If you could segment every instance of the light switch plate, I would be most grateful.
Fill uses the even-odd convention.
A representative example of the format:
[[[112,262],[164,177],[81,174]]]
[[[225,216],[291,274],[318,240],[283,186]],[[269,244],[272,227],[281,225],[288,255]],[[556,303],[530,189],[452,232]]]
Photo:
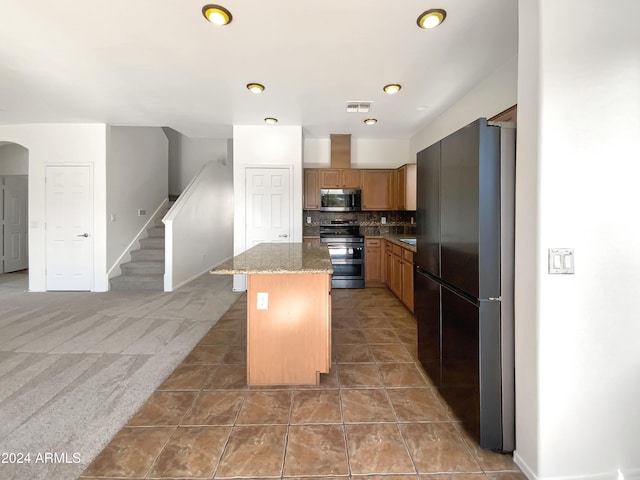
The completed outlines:
[[[548,262],[549,274],[574,274],[574,249],[566,248],[552,248],[548,250]]]

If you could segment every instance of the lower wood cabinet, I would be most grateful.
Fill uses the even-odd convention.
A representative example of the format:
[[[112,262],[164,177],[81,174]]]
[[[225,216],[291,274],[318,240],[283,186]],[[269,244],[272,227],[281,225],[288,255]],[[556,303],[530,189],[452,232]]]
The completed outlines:
[[[382,239],[365,239],[365,283],[369,284],[382,282],[384,281],[383,272],[383,257],[382,253],[383,251],[382,246],[384,242]]]
[[[394,246],[399,249],[401,247],[395,245],[389,241],[385,241],[385,282],[387,286],[397,297],[401,298],[401,280],[399,262],[399,256],[394,254]]]
[[[410,262],[402,259],[401,266],[401,275],[402,291],[401,300],[412,313],[414,310],[414,288],[413,265],[413,260]],[[410,253],[413,259],[413,252],[406,250],[406,252]]]
[[[412,313],[414,309],[413,260],[413,252],[390,241],[385,240],[384,255],[384,279],[387,286],[403,303]]]

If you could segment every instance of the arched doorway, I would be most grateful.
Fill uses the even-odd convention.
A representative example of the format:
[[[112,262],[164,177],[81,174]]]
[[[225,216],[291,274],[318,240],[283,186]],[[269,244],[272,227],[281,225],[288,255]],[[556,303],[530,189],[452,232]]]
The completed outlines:
[[[3,227],[0,237],[0,274],[24,271],[26,275],[28,267],[28,174],[29,150],[19,144],[8,142],[0,142],[0,217]]]

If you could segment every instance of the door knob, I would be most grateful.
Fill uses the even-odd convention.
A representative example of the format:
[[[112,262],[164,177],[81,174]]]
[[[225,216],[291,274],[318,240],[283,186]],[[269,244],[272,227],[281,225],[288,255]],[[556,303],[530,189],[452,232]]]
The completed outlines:
[[[280,234],[279,237],[284,238],[288,237],[288,234]]]
[[[84,237],[86,238],[90,235],[87,233],[83,233],[85,234],[80,234],[76,236],[78,237]]]

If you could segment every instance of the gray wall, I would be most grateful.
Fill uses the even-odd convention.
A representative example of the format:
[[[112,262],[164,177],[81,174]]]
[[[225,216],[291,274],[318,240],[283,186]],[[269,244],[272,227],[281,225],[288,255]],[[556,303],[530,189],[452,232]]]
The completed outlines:
[[[28,175],[28,161],[29,153],[27,149],[19,145],[12,143],[6,143],[4,144],[0,144],[0,175]]]
[[[229,153],[231,139],[189,138],[170,128],[166,127],[163,129],[169,141],[169,195],[179,195],[207,163],[214,162],[225,166],[233,164]]]

